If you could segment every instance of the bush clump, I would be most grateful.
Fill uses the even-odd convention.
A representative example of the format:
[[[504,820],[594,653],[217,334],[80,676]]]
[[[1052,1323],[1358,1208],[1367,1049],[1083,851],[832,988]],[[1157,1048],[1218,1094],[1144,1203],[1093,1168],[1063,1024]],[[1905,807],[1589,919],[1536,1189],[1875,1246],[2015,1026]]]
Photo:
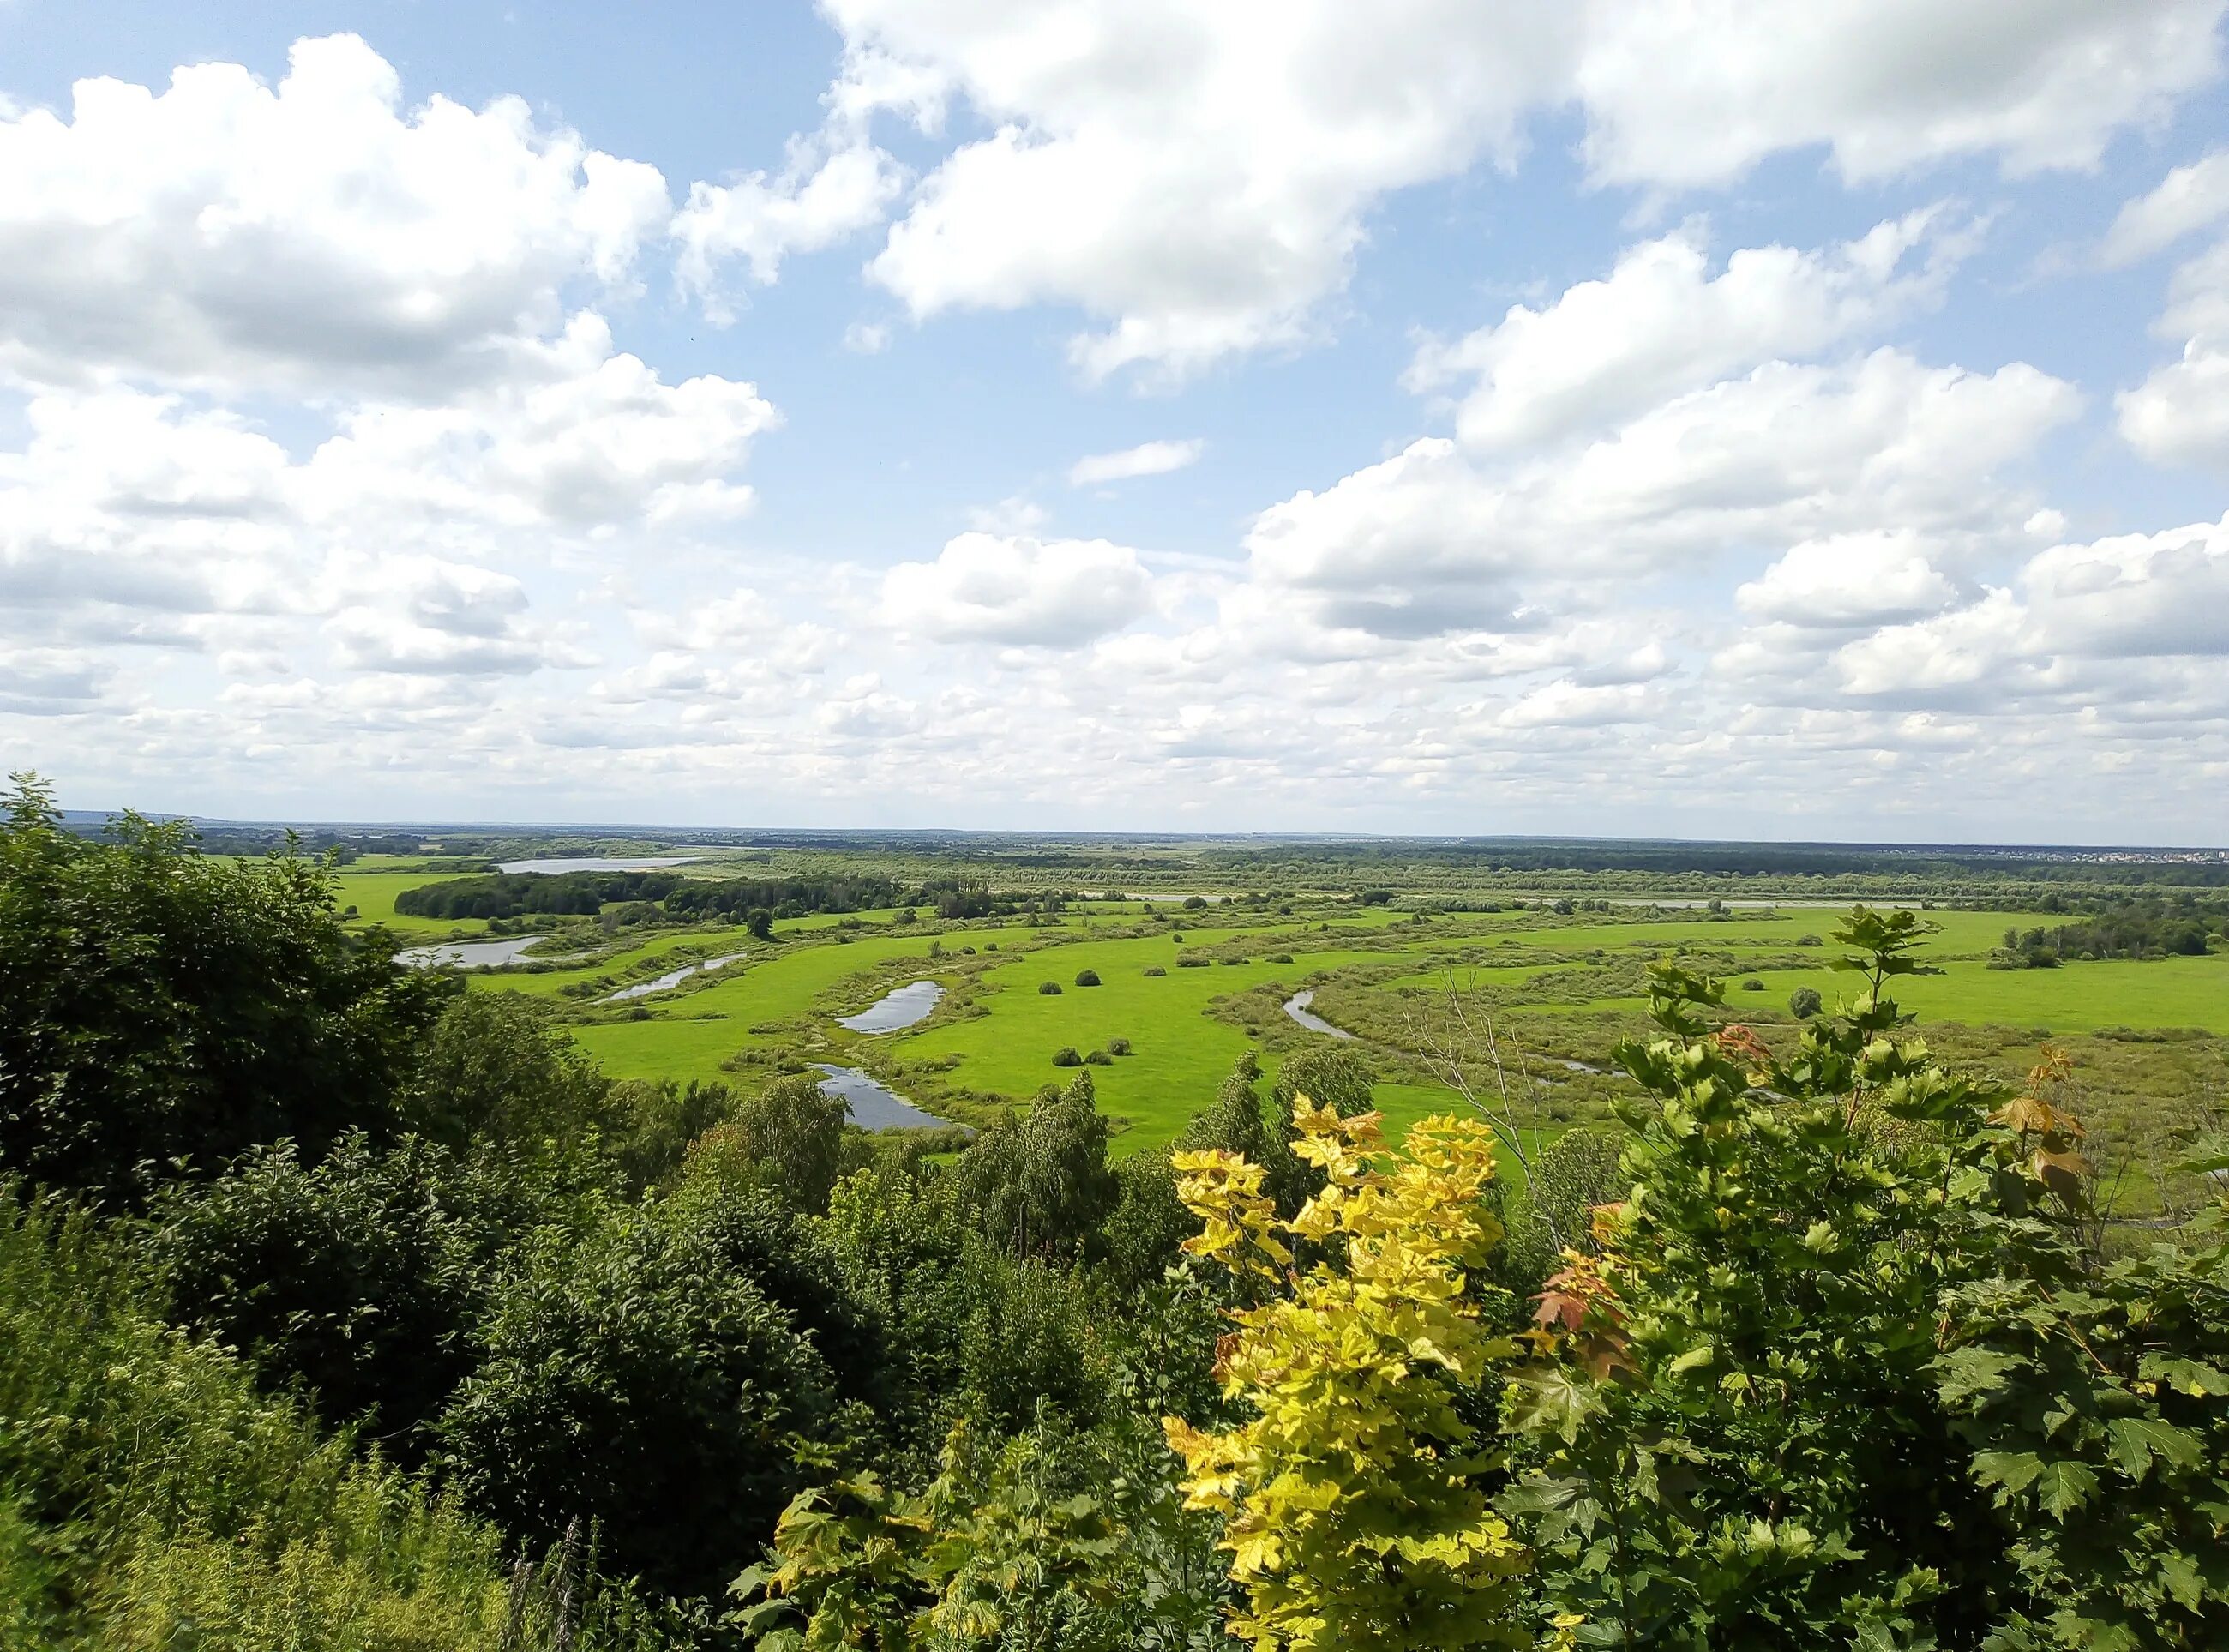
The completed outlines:
[[[1037,991],[1042,995],[1060,995],[1063,990],[1057,981],[1046,980],[1040,983]]]
[[[1147,966],[1142,972],[1143,976],[1148,978],[1159,978],[1166,976],[1167,971],[1162,965]]]
[[[1798,1019],[1808,1019],[1820,1014],[1822,1009],[1821,996],[1816,989],[1807,987],[1798,988],[1791,993],[1789,1002],[1791,1013]]]
[[[1110,1055],[1118,1057],[1129,1055],[1134,1051],[1131,1041],[1126,1038],[1118,1037],[1109,1040],[1107,1048]]]
[[[1075,985],[1080,987],[1095,987],[1102,984],[1100,976],[1095,970],[1086,968],[1078,972],[1075,978]]]
[[[1059,1068],[1075,1068],[1083,1064],[1083,1059],[1073,1046],[1063,1046],[1053,1054],[1050,1064]]]
[[[1765,984],[1761,979],[1751,977],[1741,981],[1741,990],[1747,992],[1761,992],[1765,990]]]
[[[1106,1051],[1095,1049],[1083,1057],[1084,1064],[1096,1066],[1108,1066],[1113,1064],[1113,1058]]]

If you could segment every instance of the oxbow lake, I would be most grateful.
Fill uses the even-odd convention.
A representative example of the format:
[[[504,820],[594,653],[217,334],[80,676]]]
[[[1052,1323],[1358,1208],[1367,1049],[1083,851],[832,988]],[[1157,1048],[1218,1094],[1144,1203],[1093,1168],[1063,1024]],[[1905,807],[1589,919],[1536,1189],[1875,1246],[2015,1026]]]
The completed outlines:
[[[696,863],[703,858],[697,855],[647,858],[556,858],[527,859],[498,864],[499,871],[508,874],[532,873],[554,875],[578,871],[655,871]]]
[[[517,962],[529,948],[549,937],[532,935],[492,941],[445,943],[417,947],[397,951],[396,961],[410,967],[453,967],[469,969],[501,967]]]
[[[847,1104],[852,1121],[870,1131],[910,1127],[936,1128],[948,1122],[920,1109],[863,1070],[825,1064],[813,1064],[827,1076],[819,1085],[824,1092],[841,1097]]]
[[[838,1025],[855,1032],[875,1034],[895,1032],[916,1024],[934,1012],[945,991],[940,984],[928,980],[919,980],[892,991],[867,1009],[854,1015],[838,1019]]]

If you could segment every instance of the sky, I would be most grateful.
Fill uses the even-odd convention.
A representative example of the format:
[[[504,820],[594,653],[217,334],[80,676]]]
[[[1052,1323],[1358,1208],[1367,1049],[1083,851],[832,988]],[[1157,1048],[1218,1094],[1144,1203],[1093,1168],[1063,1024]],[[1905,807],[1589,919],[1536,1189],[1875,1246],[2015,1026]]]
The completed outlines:
[[[46,775],[66,804],[265,819],[2229,844],[2229,0],[1505,4],[1468,0],[827,0],[822,4],[150,3],[0,0],[0,766]]]

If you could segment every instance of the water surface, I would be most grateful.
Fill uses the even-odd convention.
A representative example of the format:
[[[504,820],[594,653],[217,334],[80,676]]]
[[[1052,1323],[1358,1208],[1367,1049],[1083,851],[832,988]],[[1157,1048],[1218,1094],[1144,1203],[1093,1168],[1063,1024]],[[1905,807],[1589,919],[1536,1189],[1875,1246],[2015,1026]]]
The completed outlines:
[[[409,967],[454,967],[463,968],[494,967],[518,962],[528,948],[548,936],[530,935],[492,941],[444,943],[412,948],[398,951],[395,961]]]
[[[924,980],[895,989],[864,1011],[838,1020],[839,1025],[861,1033],[884,1033],[897,1031],[919,1022],[934,1012],[944,994],[944,988],[936,982]]]
[[[841,1097],[847,1104],[851,1120],[870,1131],[909,1127],[939,1128],[948,1122],[920,1109],[861,1070],[822,1064],[813,1064],[827,1076],[819,1087],[825,1093]]]
[[[595,1001],[605,1004],[631,1000],[672,989],[696,974],[717,970],[748,956],[748,953],[738,953],[689,963],[652,980],[620,989]]]
[[[590,857],[532,858],[498,864],[498,870],[504,873],[560,874],[568,872],[602,871],[653,871],[691,864],[703,858],[696,855],[645,858],[608,858]]]
[[[1355,1034],[1331,1024],[1312,1012],[1309,1007],[1314,999],[1313,988],[1297,993],[1286,1001],[1282,1006],[1285,1013],[1296,1023],[1308,1029],[1343,1040],[1352,1040]]]

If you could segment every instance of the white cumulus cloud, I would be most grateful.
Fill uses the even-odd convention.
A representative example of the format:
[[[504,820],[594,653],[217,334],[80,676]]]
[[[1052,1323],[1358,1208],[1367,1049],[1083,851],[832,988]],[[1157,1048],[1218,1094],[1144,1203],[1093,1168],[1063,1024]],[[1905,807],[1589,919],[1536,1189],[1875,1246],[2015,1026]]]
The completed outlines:
[[[1155,440],[1127,449],[1086,456],[1070,466],[1069,479],[1072,485],[1084,486],[1172,472],[1196,464],[1204,449],[1204,439]]]

